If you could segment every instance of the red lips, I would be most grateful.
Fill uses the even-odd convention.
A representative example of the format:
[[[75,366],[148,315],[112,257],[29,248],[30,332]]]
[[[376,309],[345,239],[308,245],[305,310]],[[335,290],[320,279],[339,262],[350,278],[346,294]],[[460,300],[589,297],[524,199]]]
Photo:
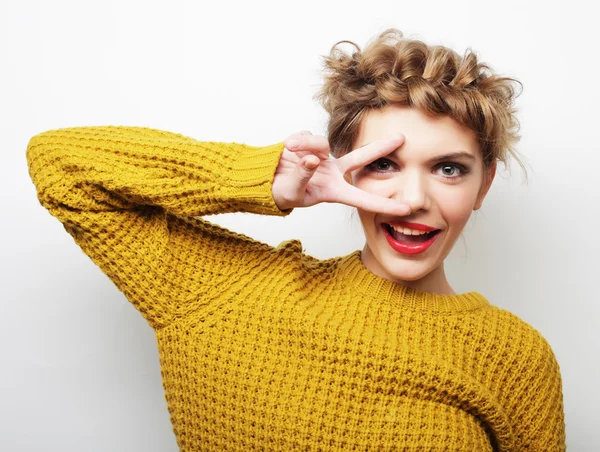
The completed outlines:
[[[391,248],[400,253],[405,254],[412,255],[422,253],[426,251],[435,241],[440,234],[441,233],[437,232],[424,242],[418,243],[408,243],[402,242],[394,238],[388,229],[389,226],[386,226],[384,222],[383,227],[383,232],[387,241]],[[425,225],[418,225],[422,227]],[[432,229],[426,226],[425,227]]]

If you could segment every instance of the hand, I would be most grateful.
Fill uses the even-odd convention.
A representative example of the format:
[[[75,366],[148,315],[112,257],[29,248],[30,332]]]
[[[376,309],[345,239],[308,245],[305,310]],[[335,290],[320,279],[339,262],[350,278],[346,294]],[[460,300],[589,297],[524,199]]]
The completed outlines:
[[[272,186],[272,192],[276,205],[282,210],[298,207],[307,207],[323,202],[333,202],[355,207],[368,211],[392,215],[406,215],[410,213],[410,207],[406,204],[396,200],[371,194],[348,183],[344,176],[351,171],[365,166],[381,157],[385,157],[404,143],[404,136],[400,134],[389,139],[377,140],[353,151],[338,159],[331,157],[328,140],[323,136],[313,136],[308,130],[290,135],[284,141],[285,147],[276,170]]]

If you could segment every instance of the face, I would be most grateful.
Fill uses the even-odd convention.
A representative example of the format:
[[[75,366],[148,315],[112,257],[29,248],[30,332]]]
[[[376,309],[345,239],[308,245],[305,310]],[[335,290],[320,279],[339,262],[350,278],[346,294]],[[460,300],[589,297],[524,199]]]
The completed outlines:
[[[467,223],[472,211],[479,209],[495,175],[495,165],[484,171],[481,151],[474,132],[463,127],[451,117],[431,118],[413,107],[388,106],[383,109],[369,111],[362,122],[353,150],[397,132],[404,134],[405,142],[386,158],[379,159],[346,175],[349,182],[361,189],[374,194],[403,201],[411,207],[411,213],[401,218],[357,209],[366,237],[366,244],[361,255],[363,264],[375,274],[426,292],[446,294],[454,294],[445,277],[443,263]],[[404,244],[415,240],[406,238],[389,228],[392,224],[398,232],[408,233],[397,224],[402,221],[426,225],[440,231],[426,250],[424,245]],[[443,155],[462,151],[466,156],[439,159]]]

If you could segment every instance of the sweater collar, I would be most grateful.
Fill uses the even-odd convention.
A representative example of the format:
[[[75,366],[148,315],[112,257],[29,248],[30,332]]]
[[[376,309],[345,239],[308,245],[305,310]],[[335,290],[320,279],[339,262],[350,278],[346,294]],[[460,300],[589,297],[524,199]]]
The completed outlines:
[[[446,295],[424,292],[381,277],[373,273],[365,267],[361,260],[361,251],[357,250],[340,258],[339,267],[340,275],[345,284],[350,284],[353,289],[365,295],[385,301],[404,309],[431,313],[444,314],[467,312],[484,307],[489,307],[490,303],[483,295],[475,291],[451,295]]]

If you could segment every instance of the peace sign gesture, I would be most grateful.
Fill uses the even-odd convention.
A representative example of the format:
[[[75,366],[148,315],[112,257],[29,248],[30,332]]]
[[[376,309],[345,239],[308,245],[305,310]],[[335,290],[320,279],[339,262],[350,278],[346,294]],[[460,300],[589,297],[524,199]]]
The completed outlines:
[[[284,140],[285,147],[276,170],[272,186],[272,191],[275,202],[281,210],[298,207],[307,207],[323,202],[333,202],[355,207],[368,211],[392,215],[406,215],[411,212],[409,206],[396,200],[375,195],[360,189],[347,182],[344,177],[349,172],[367,165],[376,160],[387,155],[404,143],[404,138],[401,134],[389,139],[376,140],[337,159],[331,157],[328,140],[323,136],[314,136],[310,132],[302,131],[291,135]]]

